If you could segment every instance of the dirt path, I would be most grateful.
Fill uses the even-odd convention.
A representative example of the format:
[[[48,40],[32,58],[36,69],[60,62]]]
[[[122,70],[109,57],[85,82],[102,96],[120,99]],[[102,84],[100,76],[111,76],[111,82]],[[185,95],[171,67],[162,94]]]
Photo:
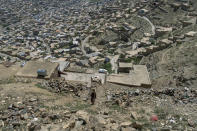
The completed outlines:
[[[116,74],[117,72],[117,67],[118,69],[117,64],[117,63],[119,56],[120,55],[116,55],[112,57],[111,58],[111,62],[110,62],[112,66],[112,72],[114,70]]]
[[[98,86],[96,89],[96,98],[95,105],[91,106],[92,111],[93,110],[95,110],[99,111],[104,110],[105,107],[103,107],[103,103],[105,100],[106,99],[105,94],[105,88],[102,86]]]
[[[171,50],[166,50],[166,51],[162,53],[162,55],[161,59],[160,64],[162,64],[166,63],[166,58],[168,54],[168,52]]]
[[[87,46],[89,39],[91,36],[92,35],[88,36],[81,42],[81,48],[83,55],[86,55],[87,54],[84,48],[86,44]]]
[[[143,17],[139,16],[138,17],[143,19],[149,23],[152,29],[152,35],[155,35],[155,29],[156,29],[152,22],[146,17],[144,15]]]
[[[97,87],[96,91],[97,97],[96,101],[96,105],[99,105],[97,106],[101,105],[104,100],[105,102],[106,97],[105,96],[105,88],[102,86],[98,86],[100,87]]]

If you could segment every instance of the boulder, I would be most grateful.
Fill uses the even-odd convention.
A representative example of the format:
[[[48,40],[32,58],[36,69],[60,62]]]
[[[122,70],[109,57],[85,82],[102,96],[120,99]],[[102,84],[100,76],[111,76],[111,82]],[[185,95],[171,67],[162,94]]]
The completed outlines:
[[[52,120],[60,119],[59,118],[60,116],[56,114],[53,114],[48,117]]]
[[[128,121],[126,122],[124,122],[119,125],[122,127],[128,127],[132,125],[132,122]]]
[[[127,127],[125,128],[121,128],[121,131],[136,131],[136,129],[131,127]]]
[[[163,39],[159,41],[159,43],[165,45],[169,45],[173,43],[173,41],[167,39]]]
[[[75,126],[75,122],[76,121],[72,120],[68,122],[63,126],[63,129],[73,129]]]
[[[140,116],[136,113],[138,112],[133,112],[132,110],[131,114],[131,118],[135,120],[137,120],[139,117]]]
[[[194,37],[197,33],[197,32],[191,31],[187,33],[184,35],[187,37]]]
[[[78,128],[85,124],[86,124],[84,120],[80,120],[80,119],[76,121],[75,124],[75,128]]]
[[[41,128],[40,124],[36,122],[31,122],[33,123],[28,124],[28,131],[39,131]]]
[[[89,122],[89,116],[87,112],[82,110],[80,110],[76,112],[77,117],[81,118],[81,119],[85,120],[86,124],[87,123]]]
[[[132,127],[136,129],[140,130],[144,127],[143,126],[142,124],[138,122],[134,122],[133,124],[132,122]]]
[[[97,63],[97,58],[99,57],[96,56],[94,57],[89,58],[89,61],[91,65],[93,65]]]
[[[103,117],[99,116],[101,117],[98,117],[98,121],[99,123],[104,125],[108,123],[106,121]]]

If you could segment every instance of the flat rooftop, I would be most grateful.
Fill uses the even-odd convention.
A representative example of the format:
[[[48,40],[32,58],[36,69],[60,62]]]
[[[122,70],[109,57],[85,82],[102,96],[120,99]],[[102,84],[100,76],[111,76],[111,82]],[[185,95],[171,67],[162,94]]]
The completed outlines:
[[[132,68],[133,67],[133,63],[129,63],[119,62],[119,67],[122,68]]]
[[[138,87],[151,87],[151,82],[150,80],[148,71],[146,66],[144,65],[133,65],[134,70],[133,70],[128,74],[113,74],[108,76],[107,78],[107,82],[111,82],[112,83],[124,85]]]
[[[52,75],[57,68],[59,64],[58,63],[54,63],[46,61],[45,62],[37,61],[30,61],[26,63],[24,67],[23,67],[17,72],[15,76],[20,77],[35,78],[37,78],[37,70],[39,69],[43,69],[47,70],[47,76],[44,78],[48,79],[51,78]]]
[[[62,75],[60,76],[66,79],[64,80],[73,81],[82,82],[87,83],[88,86],[91,86],[91,77],[95,76],[99,76],[100,80],[101,78],[101,83],[103,84],[105,83],[106,75],[101,73],[91,73],[93,74],[83,73],[70,72],[66,72],[65,71],[66,75]]]

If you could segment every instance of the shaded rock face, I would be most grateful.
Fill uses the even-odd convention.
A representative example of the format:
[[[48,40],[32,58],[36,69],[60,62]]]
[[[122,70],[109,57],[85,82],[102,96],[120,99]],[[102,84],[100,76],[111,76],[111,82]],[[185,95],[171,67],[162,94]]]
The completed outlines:
[[[79,83],[71,83],[64,81],[66,80],[59,79],[55,79],[57,80],[52,80],[46,81],[40,84],[44,87],[49,90],[53,92],[60,93],[73,93],[77,96],[79,95],[78,93],[84,89],[85,89],[85,86],[83,84]]]
[[[191,40],[193,41],[182,43],[184,44],[178,45],[169,49],[164,50],[150,55],[144,58],[141,62],[141,64],[146,64],[150,73],[150,75],[152,79],[155,84],[153,85],[156,87],[163,87],[167,86],[172,87],[189,87],[196,88],[197,84],[197,67],[196,69],[197,61],[197,47],[195,43],[195,40]]]

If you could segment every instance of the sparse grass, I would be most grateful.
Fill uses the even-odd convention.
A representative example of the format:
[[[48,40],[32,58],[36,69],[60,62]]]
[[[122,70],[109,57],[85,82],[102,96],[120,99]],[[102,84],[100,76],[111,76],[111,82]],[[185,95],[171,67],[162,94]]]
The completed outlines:
[[[126,113],[126,109],[123,109],[125,108],[118,106],[120,105],[111,105],[108,107],[112,110],[115,110],[121,113]]]
[[[12,129],[6,126],[1,128],[1,131],[15,131],[13,130],[20,131],[26,131],[27,129],[27,123],[24,123],[19,126],[15,126],[15,129]]]
[[[98,112],[94,110],[87,108],[89,109],[86,109],[87,112],[93,115],[99,114],[98,113]]]
[[[71,103],[67,103],[66,105],[65,103],[65,106],[70,108],[72,105]]]
[[[178,130],[182,129],[185,130],[188,125],[187,116],[182,115],[182,113],[180,112],[172,106],[170,105],[166,105],[162,106],[156,107],[155,108],[154,112],[158,115],[160,121],[164,120],[165,122],[169,116],[175,120],[175,123],[169,123],[170,127],[171,125],[173,130]],[[157,126],[161,126],[160,124]],[[180,119],[181,117],[181,121]]]
[[[77,106],[76,104],[74,108],[78,110],[83,110],[91,106],[89,105],[91,104],[78,103],[77,102]]]
[[[15,79],[12,77],[4,80],[0,80],[0,84],[7,84],[16,83]]]
[[[143,127],[147,129],[152,129],[153,125],[148,121],[146,121],[145,123],[144,121]]]
[[[169,112],[163,108],[161,107],[155,107],[155,108],[154,112],[158,115],[159,119],[166,119],[166,118],[169,114]]]
[[[108,114],[111,115],[113,114],[113,111],[109,111]]]
[[[26,78],[28,79],[22,79],[24,78],[20,79],[16,79],[16,82],[27,83],[31,83],[32,81],[33,80]]]
[[[35,85],[35,86],[42,89],[46,89],[44,86],[39,83],[38,83],[36,84]]]
[[[8,110],[6,109],[9,107],[10,103],[6,103],[6,104],[0,106],[0,111]]]
[[[138,121],[144,123],[150,122],[149,121],[149,120],[143,116],[139,118]]]
[[[63,105],[56,105],[49,108],[50,109],[55,111],[65,109]]]
[[[88,108],[92,105],[86,103],[80,102],[78,102],[74,104],[69,103],[65,105],[67,107],[71,110],[83,110],[88,109],[90,111]]]
[[[145,109],[141,108],[139,111],[140,114],[145,114]]]

